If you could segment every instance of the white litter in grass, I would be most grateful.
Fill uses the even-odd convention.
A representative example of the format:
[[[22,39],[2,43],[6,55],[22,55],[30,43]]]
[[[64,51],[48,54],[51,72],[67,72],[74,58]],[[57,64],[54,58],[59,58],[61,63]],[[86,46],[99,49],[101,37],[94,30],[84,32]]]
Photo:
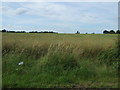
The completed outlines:
[[[25,62],[22,62],[18,63],[18,65],[23,65],[24,63]]]

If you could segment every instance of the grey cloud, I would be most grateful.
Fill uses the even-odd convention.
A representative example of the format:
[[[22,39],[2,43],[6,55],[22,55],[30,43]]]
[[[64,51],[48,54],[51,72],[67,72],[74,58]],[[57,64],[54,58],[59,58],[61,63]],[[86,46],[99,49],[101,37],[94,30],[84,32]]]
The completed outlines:
[[[17,9],[16,10],[16,15],[20,15],[25,13],[29,11],[25,8],[19,8]]]
[[[9,10],[11,8],[7,6],[2,6],[1,8],[3,12],[4,10],[4,12]]]

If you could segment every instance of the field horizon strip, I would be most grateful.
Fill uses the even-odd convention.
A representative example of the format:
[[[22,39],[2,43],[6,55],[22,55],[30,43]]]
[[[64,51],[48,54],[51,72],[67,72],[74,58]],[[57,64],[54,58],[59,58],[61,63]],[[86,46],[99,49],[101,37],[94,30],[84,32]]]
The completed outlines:
[[[65,87],[76,88],[81,88],[85,87],[89,88],[93,87],[100,88],[118,88],[118,72],[119,58],[120,58],[118,54],[118,34],[56,34],[28,33],[2,33],[2,53],[3,61],[2,59],[3,69],[3,87],[26,87],[24,88],[31,87],[43,88],[58,87],[56,88],[62,87],[67,88]],[[24,62],[23,65],[17,65],[21,62]]]

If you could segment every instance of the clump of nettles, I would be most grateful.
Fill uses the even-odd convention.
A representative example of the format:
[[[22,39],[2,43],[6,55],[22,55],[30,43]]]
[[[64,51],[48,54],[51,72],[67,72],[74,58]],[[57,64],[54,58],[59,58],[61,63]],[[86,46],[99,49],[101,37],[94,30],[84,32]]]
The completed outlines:
[[[48,55],[47,62],[46,64],[52,66],[61,66],[65,69],[71,69],[79,66],[77,61],[72,54],[65,53],[61,52],[57,52],[53,53],[49,53]]]

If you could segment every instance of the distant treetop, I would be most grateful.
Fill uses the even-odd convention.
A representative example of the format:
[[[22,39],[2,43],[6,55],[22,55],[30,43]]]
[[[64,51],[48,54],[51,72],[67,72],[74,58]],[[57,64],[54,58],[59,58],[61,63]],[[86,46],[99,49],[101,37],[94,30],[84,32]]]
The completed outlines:
[[[120,34],[120,30],[118,30],[115,32],[114,30],[110,30],[110,31],[105,30],[104,29],[103,34]]]
[[[78,32],[77,30],[76,34],[80,34],[79,30]]]

